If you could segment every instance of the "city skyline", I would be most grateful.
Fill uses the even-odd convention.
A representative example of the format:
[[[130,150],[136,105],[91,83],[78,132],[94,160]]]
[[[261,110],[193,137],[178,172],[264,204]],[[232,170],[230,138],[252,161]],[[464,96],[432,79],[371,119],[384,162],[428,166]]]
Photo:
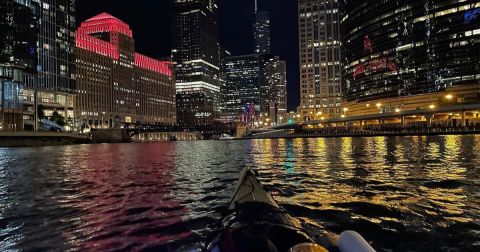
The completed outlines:
[[[163,59],[170,56],[171,35],[160,31],[165,30],[170,30],[172,5],[170,1],[152,2],[147,5],[138,5],[126,0],[118,0],[114,6],[108,2],[87,1],[77,1],[77,27],[81,21],[104,12],[108,12],[130,24],[135,33],[137,51],[154,57]],[[288,1],[258,0],[258,11],[270,11],[271,27],[271,52],[287,62],[288,111],[296,111],[299,101],[298,34],[297,1]],[[219,4],[219,15],[220,45],[234,55],[245,55],[253,52],[254,46],[253,24],[255,20],[254,10],[256,1],[232,0],[227,1],[221,0]],[[151,33],[153,27],[159,32]],[[137,12],[142,12],[140,16],[133,14]]]
[[[478,251],[480,239],[480,0],[169,0],[145,1],[123,0],[0,0],[0,207],[0,251],[246,251],[331,251],[354,252],[394,251]]]
[[[244,115],[249,106],[253,106],[257,114],[252,124],[257,127],[275,126],[278,111],[285,113],[285,105],[290,103],[290,111],[296,111],[295,121],[307,125],[316,123],[315,127],[322,127],[322,120],[329,124],[341,119],[345,125],[348,121],[362,126],[365,122],[351,118],[384,112],[413,113],[412,121],[416,121],[416,113],[409,108],[432,110],[444,104],[455,105],[473,101],[476,96],[466,97],[463,93],[476,86],[478,78],[478,49],[476,45],[479,32],[477,28],[478,4],[442,1],[435,3],[429,0],[405,3],[395,12],[390,11],[396,5],[394,0],[370,6],[363,1],[347,2],[316,0],[298,0],[296,23],[299,48],[281,51],[299,52],[294,61],[285,61],[270,48],[275,40],[269,38],[276,21],[270,21],[270,10],[255,0],[242,19],[237,19],[237,24],[247,21],[248,35],[240,37],[248,39],[250,43],[236,42],[249,51],[245,55],[230,51],[220,39],[219,32],[224,20],[219,18],[221,1],[225,8],[234,6],[219,0],[172,0],[161,17],[170,20],[163,23],[169,29],[144,25],[140,27],[140,33],[147,31],[151,34],[163,33],[169,42],[166,56],[145,53],[132,42],[128,46],[129,53],[119,55],[128,61],[119,63],[131,66],[130,53],[138,51],[155,59],[171,61],[174,68],[176,91],[176,124],[184,127],[211,126],[222,121],[221,115],[228,106],[222,104],[222,96],[230,94],[227,89],[222,90],[226,83],[239,91],[240,113]],[[37,118],[63,117],[69,131],[78,129],[79,120],[74,114],[76,98],[82,98],[86,91],[76,87],[75,78],[82,80],[74,68],[84,62],[74,62],[73,52],[75,45],[71,39],[76,22],[84,18],[77,16],[76,0],[63,0],[58,2],[11,0],[19,6],[28,6],[38,19],[38,45],[36,57],[38,74],[25,74],[24,80],[14,81],[21,93],[16,97],[25,105],[21,117],[24,123],[19,129],[29,129],[32,123],[36,131]],[[259,62],[259,71],[251,76],[240,76],[251,68],[242,63],[226,74],[224,64],[238,56],[248,55],[255,51],[261,59],[274,59],[282,62],[269,69],[272,73],[263,72],[269,61]],[[292,104],[293,96],[289,91],[272,92],[287,83],[301,88],[301,106],[296,107],[298,100]],[[291,76],[282,69],[297,62],[301,74]],[[239,35],[233,22],[224,38],[237,39]],[[435,116],[452,118],[454,111],[449,110]],[[358,10],[374,13],[375,18],[358,15]],[[281,94],[290,98],[285,103],[284,98],[268,101],[267,97],[277,97]],[[149,49],[156,51],[166,45],[150,45]],[[8,35],[3,38],[8,48],[18,42],[8,42]],[[405,122],[404,118],[394,114],[392,120]],[[402,97],[419,101],[407,105]],[[433,117],[422,115],[421,121],[432,121]],[[12,77],[5,75],[5,83],[12,81]],[[475,118],[476,110],[466,111]],[[285,83],[286,75],[295,81]],[[22,57],[18,50],[12,57]],[[7,25],[10,19],[4,19],[3,23]],[[128,124],[130,120],[125,119],[121,123]],[[450,102],[442,101],[447,95]],[[290,34],[286,28],[282,34]],[[148,45],[155,40],[146,40]],[[15,128],[18,123],[9,123]],[[85,108],[96,104],[85,104]],[[86,115],[92,111],[81,111]],[[18,25],[24,21],[14,21]],[[129,82],[129,77],[122,82]],[[422,99],[423,95],[430,99]]]
[[[84,126],[89,125],[95,128],[118,128],[127,123],[157,125],[176,125],[175,88],[175,84],[171,62],[167,61],[159,61],[139,53],[135,52],[135,41],[129,25],[107,13],[101,13],[82,22],[76,31],[76,45],[75,54],[77,66],[76,75],[77,96],[75,106],[76,118]]]

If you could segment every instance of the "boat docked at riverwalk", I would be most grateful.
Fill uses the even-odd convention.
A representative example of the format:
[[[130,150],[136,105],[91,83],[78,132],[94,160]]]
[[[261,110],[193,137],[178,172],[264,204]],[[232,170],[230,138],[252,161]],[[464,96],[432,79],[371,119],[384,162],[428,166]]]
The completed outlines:
[[[346,231],[338,236],[332,237],[324,237],[323,241],[319,244],[314,241],[302,228],[298,220],[291,217],[284,209],[279,206],[270,194],[266,191],[257,178],[257,174],[249,168],[245,168],[238,182],[237,187],[228,207],[228,213],[221,220],[217,227],[217,230],[210,236],[205,245],[205,251],[214,252],[254,252],[258,251],[267,252],[302,252],[306,251],[317,252],[333,251],[340,252],[373,252],[375,251],[361,235],[353,231]]]
[[[222,134],[219,138],[219,140],[232,140],[236,139],[236,138],[228,134]]]

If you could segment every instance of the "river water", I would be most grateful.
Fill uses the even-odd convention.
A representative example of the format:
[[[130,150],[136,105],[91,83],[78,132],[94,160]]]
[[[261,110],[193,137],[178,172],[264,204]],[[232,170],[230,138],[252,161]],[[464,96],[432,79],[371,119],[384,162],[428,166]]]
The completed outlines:
[[[480,136],[439,136],[435,137],[393,137],[231,141],[206,141],[139,144],[90,145],[56,147],[0,149],[0,250],[27,251],[51,250],[56,251],[111,251],[124,250],[147,251],[198,251],[202,246],[202,241],[225,208],[242,168],[247,165],[259,171],[261,180],[285,209],[301,220],[306,230],[315,238],[326,232],[340,232],[346,229],[352,229],[362,233],[378,251],[480,251]]]

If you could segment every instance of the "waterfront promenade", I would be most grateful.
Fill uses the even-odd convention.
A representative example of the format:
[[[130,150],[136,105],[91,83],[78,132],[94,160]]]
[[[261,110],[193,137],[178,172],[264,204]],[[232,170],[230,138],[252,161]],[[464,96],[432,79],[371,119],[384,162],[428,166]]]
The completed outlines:
[[[367,137],[390,136],[424,136],[447,135],[467,135],[480,134],[480,128],[419,128],[415,129],[381,130],[356,130],[340,129],[325,131],[297,132],[286,131],[269,133],[262,133],[244,137],[243,139],[279,139],[286,138],[284,139],[305,138],[324,138],[347,137]]]

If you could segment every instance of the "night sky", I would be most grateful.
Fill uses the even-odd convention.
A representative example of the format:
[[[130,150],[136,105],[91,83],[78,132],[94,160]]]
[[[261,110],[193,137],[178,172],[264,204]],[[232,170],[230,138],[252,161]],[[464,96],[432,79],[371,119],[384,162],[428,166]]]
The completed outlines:
[[[129,24],[133,31],[136,44],[136,51],[155,58],[162,58],[170,55],[171,6],[172,0],[77,0],[77,19],[78,25],[83,21],[102,12],[107,12]],[[297,9],[297,0],[259,0],[259,10],[270,11],[272,27],[271,36],[272,52],[287,61],[288,93],[288,104],[289,110],[295,110],[299,102],[298,32]],[[253,14],[254,8],[254,0],[219,0],[219,12],[220,42],[223,47],[230,51],[233,55],[248,54],[253,52],[253,30],[252,25],[254,18]]]

